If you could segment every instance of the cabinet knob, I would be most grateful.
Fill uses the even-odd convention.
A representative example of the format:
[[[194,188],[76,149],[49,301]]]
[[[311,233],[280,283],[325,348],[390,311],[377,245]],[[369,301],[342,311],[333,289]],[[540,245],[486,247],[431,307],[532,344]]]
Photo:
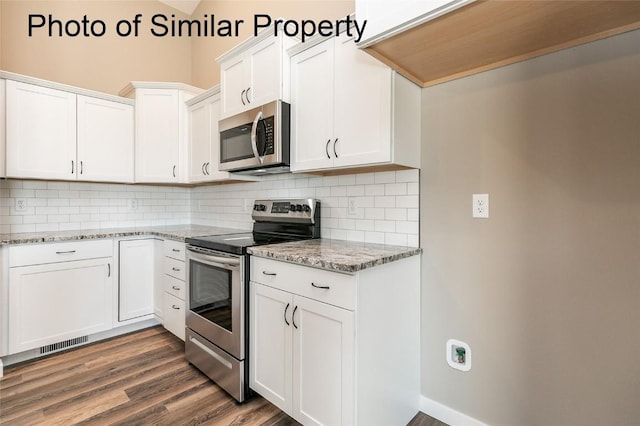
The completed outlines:
[[[335,158],[339,158],[338,157],[336,149],[336,146],[338,142],[338,140],[340,139],[336,138],[334,143],[333,146],[333,150]]]
[[[246,91],[246,89],[242,91],[241,94],[241,101],[243,105],[247,105],[246,104],[243,97]]]
[[[295,322],[295,314],[298,308],[297,304],[294,308],[292,315],[292,321],[294,328],[298,329],[298,327]]]
[[[250,87],[246,89],[245,98],[246,96],[247,104],[251,103],[251,101],[249,97],[249,93],[251,89],[251,87]]]
[[[290,308],[290,303],[287,303],[287,304],[284,311],[284,320],[287,326],[290,326],[290,324],[287,320],[287,317],[286,317],[289,306]]]
[[[174,248],[171,250],[174,252],[179,252],[182,250]]]
[[[328,159],[330,159],[331,158],[328,150],[328,147],[331,141],[331,139],[329,139],[326,144],[325,149],[326,154]]]
[[[278,274],[271,272],[264,271],[262,272],[264,275],[271,276],[275,276]]]
[[[178,291],[180,290],[180,287],[174,285],[173,287],[172,285],[172,289]]]
[[[180,307],[176,305],[172,305],[172,309],[179,310],[180,310]]]
[[[178,272],[180,271],[180,269],[175,267],[172,267],[172,270]]]

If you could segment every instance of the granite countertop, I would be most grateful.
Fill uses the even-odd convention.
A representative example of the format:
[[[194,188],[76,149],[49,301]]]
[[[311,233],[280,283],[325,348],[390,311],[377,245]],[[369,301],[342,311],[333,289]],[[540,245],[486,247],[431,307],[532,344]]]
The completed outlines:
[[[216,227],[200,225],[170,225],[166,226],[155,226],[80,230],[25,233],[0,234],[0,245],[13,244],[22,244],[63,241],[126,237],[142,235],[151,235],[174,240],[183,241],[187,238],[191,237],[209,235],[222,235],[246,231],[238,229]]]
[[[423,253],[421,248],[357,242],[326,239],[307,240],[253,247],[248,248],[249,253],[255,256],[262,257],[340,272],[352,273],[369,268]]]

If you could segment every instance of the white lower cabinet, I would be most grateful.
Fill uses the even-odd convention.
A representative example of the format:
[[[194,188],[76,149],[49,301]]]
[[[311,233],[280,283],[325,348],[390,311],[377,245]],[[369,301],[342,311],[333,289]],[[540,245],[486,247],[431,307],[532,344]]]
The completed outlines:
[[[118,321],[125,321],[153,314],[154,310],[154,281],[161,278],[155,275],[156,267],[156,260],[154,247],[157,240],[153,239],[119,240],[119,274],[118,297]]]
[[[112,239],[99,242],[47,244],[11,247],[9,251],[9,353],[16,353],[68,340],[111,329],[113,324],[113,300],[112,296],[114,277]],[[96,258],[80,259],[78,255],[83,245],[89,245]],[[43,263],[51,260],[51,256],[58,256],[56,263]],[[29,255],[29,248],[37,248]],[[19,260],[25,261],[20,265]]]
[[[185,337],[186,303],[185,304],[186,290],[185,247],[185,242],[169,240],[164,240],[164,254],[163,265],[164,273],[162,278],[163,286],[163,304],[162,321],[165,328],[172,333],[184,341]]]
[[[372,425],[407,424],[419,409],[419,258],[417,256],[348,275],[256,257],[251,258],[250,307],[250,387],[304,425]]]

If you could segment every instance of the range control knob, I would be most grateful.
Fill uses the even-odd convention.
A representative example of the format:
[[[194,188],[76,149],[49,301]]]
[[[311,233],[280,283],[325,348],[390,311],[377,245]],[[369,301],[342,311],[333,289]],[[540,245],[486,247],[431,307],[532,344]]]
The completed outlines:
[[[303,210],[303,206],[301,204],[297,204],[296,207],[296,211],[301,212]]]
[[[255,210],[258,211],[266,211],[266,206],[263,204],[256,204],[254,207]]]
[[[294,211],[296,210],[296,206],[293,204],[291,204],[289,209],[290,211]]]
[[[311,207],[308,205],[304,205],[303,208],[304,212],[308,212],[307,213],[311,211]]]

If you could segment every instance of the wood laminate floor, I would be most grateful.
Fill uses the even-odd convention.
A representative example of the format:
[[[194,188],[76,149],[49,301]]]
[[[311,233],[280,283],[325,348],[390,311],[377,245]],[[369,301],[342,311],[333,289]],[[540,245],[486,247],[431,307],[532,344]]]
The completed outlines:
[[[263,425],[298,425],[298,423],[261,397],[257,397],[244,404],[239,404],[195,368],[189,365],[184,356],[184,343],[159,326],[50,356],[46,358],[6,368],[4,378],[0,379],[0,424],[5,425]],[[447,426],[420,412],[408,425],[415,426]]]

